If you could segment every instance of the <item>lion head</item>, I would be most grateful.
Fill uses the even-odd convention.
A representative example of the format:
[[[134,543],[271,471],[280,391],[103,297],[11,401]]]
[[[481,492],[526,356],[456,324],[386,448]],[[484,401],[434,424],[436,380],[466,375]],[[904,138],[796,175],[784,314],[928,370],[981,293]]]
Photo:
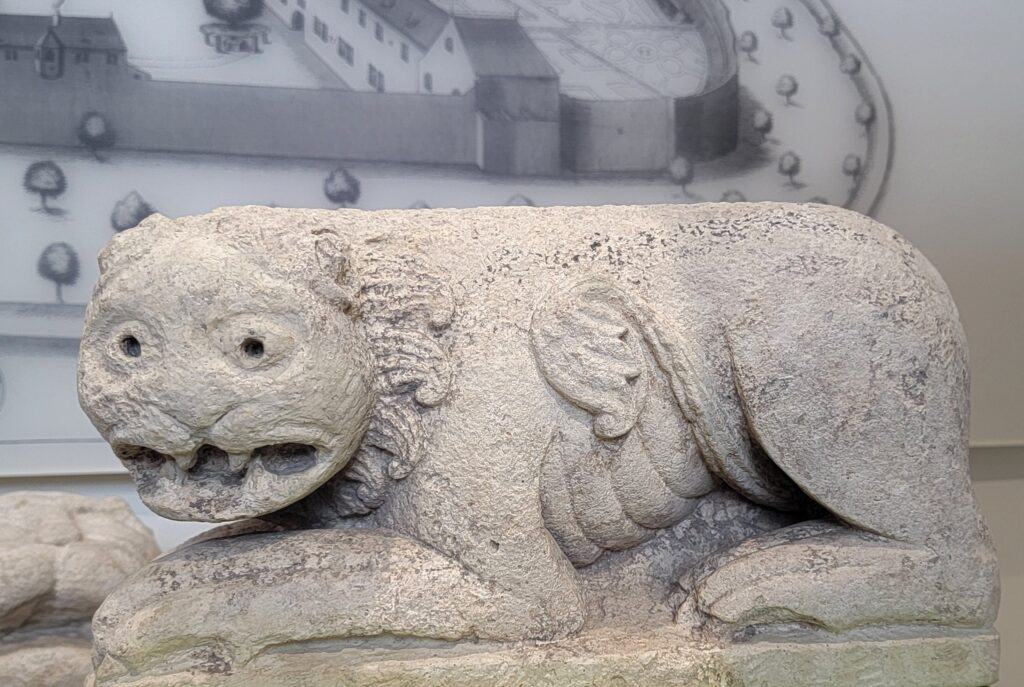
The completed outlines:
[[[416,462],[427,410],[445,399],[451,374],[441,337],[452,316],[451,292],[404,247],[389,245],[390,237],[353,229],[358,211],[329,212],[234,208],[177,220],[154,216],[112,240],[100,257],[100,278],[87,311],[79,363],[79,397],[84,410],[134,478],[142,500],[157,513],[179,520],[222,521],[272,514],[320,490],[317,502],[335,515],[364,513],[380,504],[388,484],[407,475]]]

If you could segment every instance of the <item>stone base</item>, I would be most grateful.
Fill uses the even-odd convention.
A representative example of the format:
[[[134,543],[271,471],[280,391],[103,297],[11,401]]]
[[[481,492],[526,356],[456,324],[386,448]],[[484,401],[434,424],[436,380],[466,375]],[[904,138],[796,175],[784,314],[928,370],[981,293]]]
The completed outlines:
[[[698,644],[669,629],[648,635],[602,631],[562,642],[510,645],[431,642],[400,639],[381,639],[284,645],[254,658],[242,669],[229,674],[180,674],[104,683],[104,687],[413,687],[826,687],[987,687],[997,681],[999,641],[995,632],[958,632],[913,636],[906,632],[838,641],[825,639],[759,640],[723,646]]]

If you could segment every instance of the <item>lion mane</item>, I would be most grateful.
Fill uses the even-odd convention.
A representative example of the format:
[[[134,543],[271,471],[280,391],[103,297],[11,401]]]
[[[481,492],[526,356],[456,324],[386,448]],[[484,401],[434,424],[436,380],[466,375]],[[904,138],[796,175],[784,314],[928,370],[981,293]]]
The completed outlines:
[[[429,419],[429,410],[441,404],[448,395],[452,374],[444,336],[454,316],[454,300],[451,288],[415,255],[416,251],[384,252],[376,248],[388,239],[384,237],[366,241],[357,252],[331,230],[319,230],[320,241],[341,242],[342,264],[335,270],[343,294],[334,299],[363,329],[373,363],[378,396],[363,443],[345,468],[312,494],[286,510],[307,521],[326,522],[369,513],[381,505],[391,485],[410,474],[418,462]]]

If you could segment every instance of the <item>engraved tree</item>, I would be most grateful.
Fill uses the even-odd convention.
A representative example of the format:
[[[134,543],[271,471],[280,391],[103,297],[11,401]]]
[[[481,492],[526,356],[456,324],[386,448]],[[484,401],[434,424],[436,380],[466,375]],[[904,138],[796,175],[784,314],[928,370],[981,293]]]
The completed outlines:
[[[62,288],[74,284],[78,279],[80,271],[80,265],[77,253],[68,243],[59,242],[48,245],[41,254],[37,264],[37,270],[40,276],[54,282],[56,286],[56,298],[59,303],[63,303]]]
[[[511,196],[505,203],[506,206],[526,206],[535,207],[536,203],[530,198],[520,193],[518,193]]]
[[[760,136],[759,144],[763,145],[767,141],[767,137],[773,128],[773,118],[770,112],[762,108],[759,108],[752,113],[751,123],[752,127]]]
[[[695,169],[693,164],[688,158],[681,156],[676,156],[671,162],[668,169],[669,176],[675,184],[679,185],[682,191],[685,196],[692,196],[687,188],[693,180],[695,175]]]
[[[862,126],[865,130],[869,129],[876,119],[876,113],[873,104],[866,100],[860,103],[855,109],[854,115],[856,122]]]
[[[749,61],[756,64],[759,61],[752,55],[758,49],[759,41],[755,32],[747,30],[743,32],[739,37],[737,41],[737,46],[739,50],[745,53]]]
[[[721,198],[721,202],[743,202],[748,200],[742,192],[732,189],[734,190],[728,190],[724,192]]]
[[[792,40],[790,36],[787,34],[787,30],[793,27],[793,14],[787,7],[779,7],[773,13],[771,19],[772,26],[778,29],[781,37],[786,40]]]
[[[850,177],[854,180],[855,184],[859,183],[863,170],[863,165],[862,158],[855,154],[849,154],[844,159],[842,166],[843,174]]]
[[[77,130],[78,139],[93,155],[99,161],[106,161],[99,151],[110,148],[115,144],[115,133],[107,120],[100,112],[90,111],[85,114],[80,121]]]
[[[776,84],[776,92],[785,99],[785,104],[787,107],[795,104],[792,99],[799,89],[799,84],[794,76],[786,74],[780,77]]]
[[[261,15],[264,7],[263,0],[202,0],[207,13],[231,26],[236,27]]]
[[[122,199],[116,202],[110,217],[111,225],[115,232],[121,232],[136,226],[144,219],[155,213],[154,208],[136,191],[132,191]]]
[[[819,31],[824,35],[831,38],[839,34],[840,27],[839,22],[835,15],[829,13],[822,16],[819,22]]]
[[[842,170],[843,174],[850,177],[853,182],[849,192],[849,196],[847,202],[847,207],[854,201],[860,189],[863,178],[863,171],[864,165],[861,157],[855,154],[849,154],[844,159],[842,165]]]
[[[264,8],[264,0],[204,0],[204,6],[208,14],[221,21],[201,25],[200,30],[204,35],[206,44],[212,46],[220,53],[259,53],[263,44],[269,43],[269,26],[251,21],[260,15]]]
[[[327,175],[324,181],[323,188],[324,193],[328,200],[341,207],[347,207],[356,203],[361,196],[361,186],[358,179],[343,167],[337,167]]]
[[[856,75],[861,70],[861,60],[856,56],[852,54],[848,54],[841,59],[839,68],[842,73],[849,75]]]
[[[778,166],[778,172],[789,178],[788,185],[792,188],[798,188],[801,186],[796,181],[795,177],[799,174],[801,166],[801,159],[794,151],[788,151],[779,157]]]
[[[23,186],[27,192],[38,194],[40,198],[40,206],[39,210],[51,214],[57,214],[61,211],[48,205],[49,199],[62,195],[67,190],[67,180],[61,167],[51,160],[33,162],[27,169],[23,178]]]

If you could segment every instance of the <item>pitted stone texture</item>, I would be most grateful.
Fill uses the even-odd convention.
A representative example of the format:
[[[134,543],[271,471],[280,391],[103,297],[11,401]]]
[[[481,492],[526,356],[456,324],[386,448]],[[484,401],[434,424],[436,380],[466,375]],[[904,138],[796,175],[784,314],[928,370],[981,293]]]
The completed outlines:
[[[482,643],[445,645],[385,640],[333,645],[282,645],[259,656],[240,669],[224,674],[173,673],[102,683],[115,687],[372,687],[890,687],[989,687],[997,679],[998,639],[991,633],[963,632],[932,636],[889,635],[833,641],[754,642],[724,646],[701,646],[664,630],[641,635],[607,630],[556,643],[504,645]]]
[[[870,628],[918,627],[918,633],[991,629],[999,597],[995,555],[973,499],[967,466],[968,376],[966,344],[949,291],[927,260],[895,232],[865,217],[827,206],[737,203],[647,207],[503,208],[371,212],[233,208],[175,220],[154,216],[115,237],[101,256],[101,277],[87,312],[78,374],[82,407],[128,468],[145,503],[167,517],[215,522],[258,519],[154,563],[108,600],[96,617],[98,684],[181,669],[215,677],[238,673],[279,645],[396,636],[427,640],[548,641],[630,626],[637,638],[673,630],[710,651],[743,638],[822,633],[851,642]]]
[[[96,673],[105,683],[124,673],[150,672],[158,674],[179,665],[199,671],[229,672],[277,644],[371,635],[432,636],[455,641],[496,634],[491,626],[501,625],[497,617],[480,623],[483,614],[496,613],[494,595],[481,581],[449,559],[405,537],[373,531],[335,529],[259,534],[196,543],[161,557],[114,592],[95,615],[93,627],[99,661]],[[430,608],[422,617],[408,616],[408,609]]]

